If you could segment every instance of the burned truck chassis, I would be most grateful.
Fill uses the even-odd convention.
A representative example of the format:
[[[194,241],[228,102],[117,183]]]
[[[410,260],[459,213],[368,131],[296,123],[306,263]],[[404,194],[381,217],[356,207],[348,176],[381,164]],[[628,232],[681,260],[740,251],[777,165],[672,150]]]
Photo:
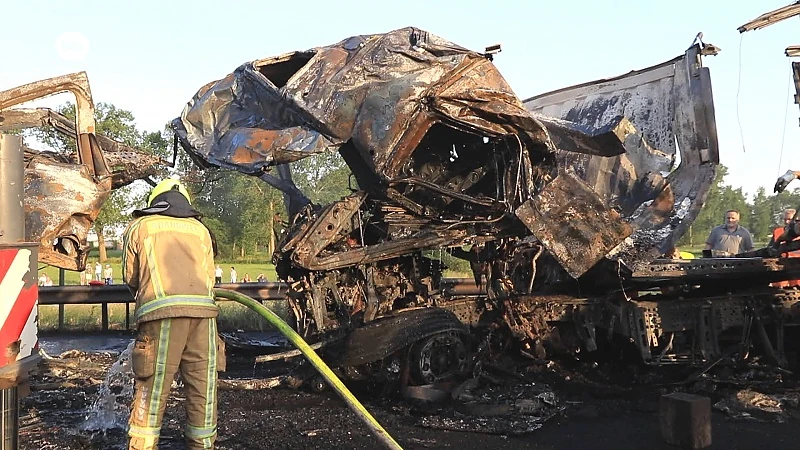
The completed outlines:
[[[468,279],[442,279],[428,286],[425,303],[409,304],[346,332],[349,324],[324,320],[336,315],[335,303],[343,299],[331,277],[304,300],[292,302],[294,314],[302,316],[303,305],[317,304],[315,323],[330,323],[330,332],[322,332],[323,340],[336,342],[325,349],[328,359],[352,378],[361,379],[367,374],[376,375],[375,367],[392,372],[406,382],[431,384],[464,371],[473,363],[494,352],[489,345],[517,346],[519,354],[535,360],[563,357],[592,359],[625,354],[651,366],[680,365],[711,367],[726,358],[742,361],[755,354],[761,354],[771,363],[781,367],[791,365],[784,344],[787,327],[795,326],[800,291],[771,288],[769,282],[800,274],[800,263],[787,258],[717,258],[692,260],[659,260],[628,278],[619,280],[620,288],[616,293],[585,297],[565,294],[531,294],[499,299]],[[501,342],[491,343],[492,335],[504,337]],[[322,305],[311,299],[315,297],[329,300]]]
[[[633,301],[624,294],[599,298],[571,298],[564,296],[533,296],[519,299],[516,313],[525,320],[508,327],[520,337],[527,340],[532,354],[542,357],[549,356],[550,352],[576,355],[597,350],[603,340],[612,345],[619,344],[618,336],[630,342],[645,364],[656,366],[671,364],[699,365],[707,363],[733,350],[741,350],[740,355],[745,356],[753,344],[752,333],[756,331],[759,345],[773,363],[783,366],[787,364],[783,343],[783,328],[792,324],[792,311],[800,299],[800,293],[766,287],[709,296],[701,292],[667,295],[659,293],[646,294]],[[482,300],[474,296],[454,298],[440,306],[453,312],[463,321],[473,326],[480,326],[480,318],[485,311],[481,305]],[[536,327],[536,323],[545,323],[544,333],[538,335]],[[775,336],[770,339],[767,329],[774,330]],[[535,350],[535,345],[541,345],[545,352]]]

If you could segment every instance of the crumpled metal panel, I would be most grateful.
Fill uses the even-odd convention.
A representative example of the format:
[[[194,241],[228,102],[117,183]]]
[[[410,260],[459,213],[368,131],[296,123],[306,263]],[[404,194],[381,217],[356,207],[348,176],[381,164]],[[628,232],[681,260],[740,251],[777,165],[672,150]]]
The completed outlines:
[[[83,270],[88,256],[87,235],[113,188],[124,186],[135,180],[157,173],[164,161],[131,148],[106,137],[95,135],[94,106],[86,74],[81,72],[39,81],[0,92],[0,132],[47,126],[76,140],[77,152],[70,154],[39,151],[24,147],[25,172],[24,177],[25,240],[39,243],[39,261],[68,270]],[[76,98],[76,123],[49,109],[10,109],[15,105],[65,91],[73,93]]]
[[[612,253],[633,268],[638,268],[664,253],[683,235],[698,214],[711,185],[719,158],[709,71],[701,65],[701,47],[695,44],[684,55],[667,62],[615,78],[596,81],[543,94],[525,100],[525,104],[531,111],[599,128],[621,115],[629,119],[634,126],[624,139],[626,154],[604,158],[581,154],[558,152],[558,159],[563,169],[572,171],[631,223],[634,229],[632,236]],[[673,170],[678,150],[681,164]]]
[[[597,154],[620,154],[624,149],[615,144],[612,129],[590,130],[594,135],[585,135],[586,128],[568,122],[535,118],[529,114],[492,63],[485,57],[416,28],[406,28],[383,34],[352,37],[333,45],[259,60],[245,64],[223,79],[206,85],[193,97],[173,126],[184,147],[200,164],[223,167],[251,174],[259,174],[274,165],[291,162],[324,151],[338,150],[345,142],[352,142],[371,169],[385,179],[397,177],[425,134],[436,121],[483,136],[519,135],[521,139],[541,145],[540,152],[554,152],[553,140],[570,141],[579,135],[581,141],[570,144],[573,150]]]
[[[609,252],[632,233],[631,225],[621,221],[618,212],[606,207],[592,190],[578,178],[569,173],[564,173],[550,183],[536,196],[523,203],[516,211],[517,216],[545,246],[556,260],[576,279],[590,269]],[[574,256],[581,255],[580,259]]]
[[[408,227],[388,241],[323,258],[305,268],[328,269],[399,255],[425,248],[457,246],[472,240],[470,234],[492,234],[486,225],[494,223],[504,210],[512,217],[515,209],[542,189],[557,176],[554,157],[556,150],[601,158],[623,154],[622,140],[635,131],[630,121],[618,114],[598,125],[530,114],[487,56],[473,52],[416,28],[406,28],[383,34],[352,37],[330,46],[245,63],[225,78],[202,87],[172,124],[183,147],[202,165],[228,168],[259,177],[291,195],[293,184],[283,176],[280,184],[267,172],[271,166],[287,164],[323,151],[340,151],[362,189],[378,197],[386,197],[415,216],[459,222],[446,229],[419,230]],[[584,252],[569,246],[561,259],[574,275],[585,269]],[[483,224],[483,230],[460,231],[471,223]],[[290,216],[300,211],[289,206]],[[432,193],[440,199],[430,204]],[[452,204],[469,206],[451,208]]]
[[[25,152],[25,230],[26,240],[40,243],[39,261],[70,270],[81,270],[85,265],[89,249],[86,238],[104,202],[110,193],[110,182],[98,183],[84,165],[57,162],[46,156]]]
[[[159,157],[141,151],[99,134],[94,136],[102,152],[103,158],[112,176],[112,189],[123,187],[135,181],[160,174],[166,166],[172,164]],[[74,122],[57,112],[46,108],[28,109],[22,108],[0,111],[0,130],[9,130],[39,127],[51,127],[59,133],[72,139],[76,139],[77,135]],[[60,154],[49,152],[38,152],[32,149],[25,149],[30,155],[37,154],[65,163],[79,164],[78,154]]]

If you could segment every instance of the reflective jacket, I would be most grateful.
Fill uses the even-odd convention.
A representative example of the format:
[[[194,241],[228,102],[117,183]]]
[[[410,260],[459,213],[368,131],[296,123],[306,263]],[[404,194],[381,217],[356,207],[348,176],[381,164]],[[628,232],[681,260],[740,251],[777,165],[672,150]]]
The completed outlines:
[[[772,241],[777,242],[778,240],[784,233],[786,231],[784,227],[778,227],[773,230]],[[795,250],[790,252],[782,254],[781,257],[789,257],[793,258],[800,257],[800,250]],[[797,237],[792,240],[798,240],[800,237]]]
[[[214,301],[213,291],[214,281],[214,262],[211,237],[207,228],[195,218],[170,217],[156,214],[137,218],[129,224],[124,236],[123,279],[135,295],[136,305],[135,319],[137,323],[167,318],[182,317],[209,318],[218,316],[218,308]]]

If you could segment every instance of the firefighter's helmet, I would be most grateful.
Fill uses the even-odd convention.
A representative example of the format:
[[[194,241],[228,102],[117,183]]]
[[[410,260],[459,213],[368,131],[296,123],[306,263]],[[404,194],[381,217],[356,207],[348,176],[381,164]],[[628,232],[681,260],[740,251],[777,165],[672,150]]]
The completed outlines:
[[[153,200],[159,195],[170,190],[176,190],[182,194],[187,200],[191,204],[190,196],[188,191],[185,187],[179,180],[169,178],[161,181],[154,187],[148,197],[147,204],[148,207],[152,206]]]

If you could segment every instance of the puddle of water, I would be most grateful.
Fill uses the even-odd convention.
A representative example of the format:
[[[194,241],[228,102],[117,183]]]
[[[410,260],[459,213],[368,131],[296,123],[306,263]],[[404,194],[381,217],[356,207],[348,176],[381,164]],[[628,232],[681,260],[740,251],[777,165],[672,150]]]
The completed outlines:
[[[83,431],[101,431],[105,432],[110,429],[126,429],[130,413],[130,406],[134,391],[134,385],[131,361],[131,354],[134,343],[132,340],[127,348],[121,352],[116,362],[110,367],[103,382],[98,391],[98,396],[89,408],[86,416],[86,420],[82,427]]]
[[[40,347],[49,355],[58,355],[70,350],[78,350],[84,352],[106,352],[114,354],[118,354],[124,350],[134,339],[133,335],[123,335],[119,336],[111,335],[102,335],[87,333],[82,334],[70,334],[43,336],[40,337],[39,342]]]

